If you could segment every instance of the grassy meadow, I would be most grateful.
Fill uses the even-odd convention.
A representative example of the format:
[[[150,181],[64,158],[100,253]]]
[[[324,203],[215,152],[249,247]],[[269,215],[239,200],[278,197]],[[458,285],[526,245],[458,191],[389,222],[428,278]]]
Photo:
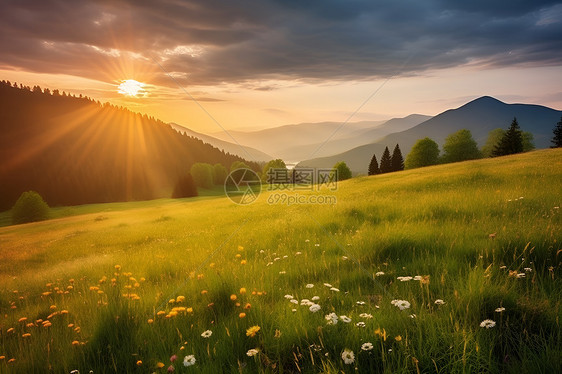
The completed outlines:
[[[506,157],[430,167],[340,182],[337,191],[323,189],[320,193],[337,197],[336,205],[268,204],[265,191],[253,205],[239,206],[224,197],[210,196],[197,198],[56,208],[57,218],[43,222],[0,228],[0,373],[87,373],[136,372],[140,373],[299,372],[386,372],[390,373],[509,372],[553,373],[562,371],[561,303],[562,213],[562,149],[554,149]],[[297,191],[300,196],[318,192]]]

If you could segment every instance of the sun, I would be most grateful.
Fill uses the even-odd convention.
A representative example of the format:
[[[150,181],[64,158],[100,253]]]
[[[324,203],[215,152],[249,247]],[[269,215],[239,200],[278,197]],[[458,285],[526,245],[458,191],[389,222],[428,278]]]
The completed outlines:
[[[128,79],[121,82],[118,87],[118,92],[126,96],[135,97],[142,97],[146,94],[146,90],[144,88],[145,84],[132,79]]]

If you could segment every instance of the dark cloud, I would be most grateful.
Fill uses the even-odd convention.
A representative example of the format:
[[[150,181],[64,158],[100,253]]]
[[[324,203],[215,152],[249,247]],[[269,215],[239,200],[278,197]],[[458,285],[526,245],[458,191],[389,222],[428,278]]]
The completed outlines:
[[[562,6],[554,1],[478,1],[410,0],[402,1],[314,0],[240,1],[222,0],[190,1],[169,0],[165,1],[58,1],[54,0],[32,1],[3,0],[0,4],[0,66],[42,72],[71,74],[108,81],[116,79],[111,67],[133,64],[138,71],[159,71],[156,61],[182,84],[215,84],[223,82],[236,83],[274,79],[309,80],[357,80],[400,74],[415,74],[427,69],[452,67],[471,62],[485,66],[530,65],[559,65],[562,60]],[[173,82],[160,72],[153,78],[153,83],[171,86]],[[259,84],[255,89],[271,89],[266,85]]]

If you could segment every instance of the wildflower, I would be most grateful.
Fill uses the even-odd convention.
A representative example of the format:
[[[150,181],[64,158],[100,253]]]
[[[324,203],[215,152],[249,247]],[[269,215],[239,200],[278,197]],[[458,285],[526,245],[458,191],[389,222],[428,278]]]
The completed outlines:
[[[501,312],[505,311],[505,308],[503,307],[499,307],[495,309],[495,312],[501,313]]]
[[[244,307],[244,309],[248,310],[251,309],[251,304],[250,303],[246,303]]]
[[[364,351],[369,351],[373,349],[373,344],[369,342],[365,342],[367,343],[362,344],[361,349]]]
[[[401,310],[403,310],[409,308],[411,304],[408,301],[404,300],[394,300],[390,302],[392,304],[399,308]]]
[[[244,249],[244,247],[239,245],[238,247],[238,251],[243,251]]]
[[[240,287],[239,293],[241,294],[245,294],[247,292],[246,288],[242,287],[241,289]]]
[[[417,317],[416,314],[413,314],[409,315],[410,318],[415,319]]]
[[[366,313],[361,313],[359,316],[359,317],[367,319],[371,319],[373,318],[372,314]]]
[[[164,363],[160,362],[159,362],[156,364],[157,368],[163,368],[165,366]]]
[[[292,311],[293,313],[297,311],[297,309],[292,309]]]
[[[313,288],[314,286],[314,284],[308,284],[307,283],[306,288]]]
[[[398,342],[400,342],[402,339],[401,335],[399,335],[395,337],[395,340]]]
[[[243,259],[245,260],[241,260],[240,263],[242,265],[243,265],[247,264],[247,260]]]
[[[170,365],[167,370],[168,373],[171,373],[175,371],[175,369],[173,365]]]
[[[284,271],[279,271],[279,274],[282,275],[286,274],[286,271],[282,270]]]
[[[523,271],[528,272],[532,272],[532,268],[527,267],[523,269],[525,270]]]
[[[413,277],[409,276],[400,276],[396,278],[402,282],[404,282],[409,281],[413,279]]]
[[[260,330],[261,329],[260,326],[256,325],[251,327],[246,331],[246,335],[250,337],[255,337],[255,336]]]
[[[325,286],[329,288],[332,288],[333,286],[332,285],[328,283],[324,283],[324,287]]]
[[[290,302],[294,304],[298,304],[298,300],[294,299],[291,299]]]
[[[310,311],[314,313],[319,311],[320,309],[321,311],[321,306],[317,304],[312,304],[309,308]]]
[[[317,301],[321,298],[319,296],[315,296],[310,300],[315,301]]]
[[[358,305],[362,305],[360,306],[367,304],[363,301],[357,301],[356,304]]]
[[[239,318],[241,318],[241,319],[246,317],[246,313],[242,312],[240,313],[239,314]]]
[[[142,360],[138,360],[136,363],[136,365],[140,367],[141,365],[142,367],[142,362],[143,364]]]
[[[150,324],[151,324],[155,321],[152,319],[148,319],[147,323]]]
[[[485,319],[487,320],[483,320],[480,324],[480,327],[490,329],[488,328],[493,328],[496,324],[496,322],[492,320],[488,319]]]
[[[338,288],[332,287],[331,286],[330,290],[336,292],[340,292],[340,290]]]
[[[79,341],[75,340],[70,343],[74,346],[78,346],[80,344]]]
[[[446,303],[441,299],[436,299],[434,303],[438,305],[442,305]]]
[[[186,368],[187,367],[191,366],[195,364],[196,360],[194,356],[195,355],[188,355],[184,357],[183,364]]]
[[[178,357],[177,358],[177,354],[176,356],[175,354],[171,356],[170,359],[170,360],[172,363],[176,361]]]
[[[310,306],[315,303],[313,303],[308,299],[302,299],[300,303],[300,305],[305,306]]]
[[[518,273],[516,276],[516,278],[525,278],[525,273]]]
[[[343,321],[341,322],[347,323],[349,323],[353,320],[347,316],[343,315],[341,315],[340,318]]]
[[[212,331],[211,330],[207,330],[205,331],[200,335],[204,338],[208,338],[212,335]]]
[[[23,317],[19,319],[18,322],[22,323],[28,320],[27,319],[26,317]]]
[[[29,333],[25,333],[21,336],[24,338],[31,337],[31,334]]]
[[[342,353],[341,356],[345,364],[353,364],[355,357],[354,352],[346,348]]]
[[[252,349],[248,350],[246,354],[248,355],[246,356],[252,357],[258,354],[259,353],[259,349],[255,348],[257,349]]]
[[[375,275],[376,276],[378,276],[376,277],[384,275],[386,274],[382,271],[378,271],[380,272],[376,272]]]
[[[364,322],[360,321],[362,322],[357,322],[356,325],[357,327],[364,328],[366,326],[365,322]]]
[[[5,356],[3,355],[1,356],[0,357],[0,361],[5,360]]]
[[[283,297],[289,300],[294,299],[293,295],[287,294]]]
[[[338,316],[334,313],[333,312],[325,316],[325,318],[328,322],[328,324],[332,324],[333,325],[337,324],[338,320]]]
[[[177,296],[176,301],[176,303],[181,303],[185,301],[185,296]]]
[[[343,261],[348,260],[348,257],[346,256],[342,256],[342,260],[345,260]]]
[[[116,271],[120,271],[121,270],[121,266],[119,265],[115,265],[114,267]]]
[[[297,256],[303,254],[299,251],[294,254]]]
[[[234,294],[233,294],[231,295],[230,296],[230,300],[235,301],[237,298],[238,297]]]

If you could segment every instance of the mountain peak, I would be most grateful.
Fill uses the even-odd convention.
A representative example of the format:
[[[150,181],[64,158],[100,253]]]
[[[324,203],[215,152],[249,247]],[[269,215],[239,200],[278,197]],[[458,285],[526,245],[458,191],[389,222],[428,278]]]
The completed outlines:
[[[478,103],[482,104],[483,103],[498,103],[505,104],[505,103],[493,97],[489,96],[482,96],[467,103],[466,105],[474,104]]]

